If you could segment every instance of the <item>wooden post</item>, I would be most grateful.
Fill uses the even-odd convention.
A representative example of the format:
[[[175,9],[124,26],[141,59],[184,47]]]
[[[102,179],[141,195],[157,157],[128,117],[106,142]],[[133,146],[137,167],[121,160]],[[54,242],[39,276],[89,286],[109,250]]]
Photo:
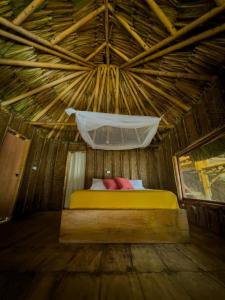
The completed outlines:
[[[127,20],[123,17],[119,15],[116,13],[115,12],[111,4],[108,4],[108,7],[111,12],[112,12],[115,17],[123,26],[133,37],[141,46],[144,50],[148,50],[149,48],[149,47],[137,33],[129,24]]]
[[[154,0],[146,0],[146,1],[151,9],[152,9],[157,16],[161,22],[165,27],[168,31],[169,33],[174,34],[176,33],[176,30],[174,26],[173,26],[168,18],[163,11]]]
[[[81,19],[76,23],[72,25],[72,26],[68,28],[64,31],[59,34],[54,38],[51,41],[52,44],[56,44],[63,40],[64,39],[69,35],[77,30],[82,26],[88,22],[99,14],[103,12],[106,8],[105,4],[104,6],[103,4],[102,6],[90,13]]]
[[[11,99],[7,100],[1,103],[2,107],[15,103],[27,97],[33,96],[34,95],[46,89],[50,88],[68,80],[72,79],[78,75],[73,73],[67,76],[56,80],[50,83],[46,84],[34,89],[35,90],[30,91],[18,96]]]
[[[93,65],[90,63],[85,61],[85,59],[76,54],[65,49],[57,45],[53,45],[48,41],[23,28],[24,27],[18,26],[16,25],[6,19],[2,17],[0,17],[0,24],[21,34],[25,37],[34,41],[40,44],[55,50],[66,55],[66,56],[64,56],[65,57],[59,56],[66,59],[66,57],[67,55],[67,59],[68,59],[75,62],[79,61],[79,63],[86,66],[89,65]],[[58,55],[56,54],[55,54],[56,56]]]
[[[0,59],[0,65],[5,65],[22,67],[43,68],[54,69],[73,70],[83,70],[85,71],[92,70],[88,67],[80,66],[76,65],[58,64],[43,62],[32,61],[20,60],[6,59],[2,58],[4,59]]]
[[[144,57],[153,53],[166,46],[170,43],[176,39],[181,37],[189,32],[194,29],[203,24],[207,21],[214,17],[225,10],[225,4],[221,5],[221,6],[214,8],[205,14],[179,30],[173,35],[161,41],[149,49],[139,54],[133,58],[128,62],[120,66],[120,68],[124,68],[130,66],[135,66],[139,64],[138,60],[140,60]]]

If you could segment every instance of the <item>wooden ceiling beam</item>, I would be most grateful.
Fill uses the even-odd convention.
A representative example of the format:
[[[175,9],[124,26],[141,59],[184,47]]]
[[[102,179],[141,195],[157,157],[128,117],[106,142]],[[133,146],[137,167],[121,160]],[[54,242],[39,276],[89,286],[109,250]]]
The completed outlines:
[[[195,20],[189,24],[185,26],[179,30],[173,35],[166,38],[150,48],[134,57],[124,64],[120,66],[120,68],[124,68],[130,66],[134,66],[138,65],[140,60],[145,57],[153,53],[166,46],[174,40],[183,36],[194,29],[208,21],[210,19],[214,17],[219,14],[225,10],[225,4],[221,5],[212,9],[208,12]]]
[[[127,77],[127,73],[122,71],[121,72],[121,73],[126,84],[127,88],[127,89],[129,92],[138,110],[141,115],[146,114],[148,113],[142,108],[144,107],[141,107],[138,100],[140,99],[137,100],[137,97],[134,92],[131,86],[129,78]]]
[[[126,55],[116,48],[109,43],[109,48],[114,52],[120,57],[124,60],[127,61],[129,61],[129,59]]]
[[[54,50],[59,52],[61,55],[60,57],[74,62],[78,62],[83,65],[87,66],[94,65],[89,62],[88,62],[82,57],[69,51],[62,47],[57,45],[53,45],[48,41],[41,37],[40,37],[29,31],[20,26],[18,26],[14,24],[8,20],[2,17],[0,17],[0,24],[10,29],[11,29],[29,39],[36,42],[37,43],[50,48]],[[61,53],[65,54],[63,57]],[[42,50],[47,52],[47,51],[42,49]]]
[[[96,84],[94,90],[95,91],[94,96],[94,104],[93,111],[97,111],[98,105],[98,99],[99,89],[100,83],[101,69],[99,65],[97,68]]]
[[[78,75],[75,73],[73,73],[65,77],[63,77],[54,81],[41,86],[30,91],[13,98],[5,101],[1,103],[2,108],[3,107],[17,102],[25,98],[30,97],[38,93],[43,91],[44,90],[51,88],[59,84],[67,81],[71,79],[72,79]]]
[[[107,74],[107,65],[103,65],[102,68],[101,79],[100,90],[98,100],[98,106],[97,110],[100,111],[102,103],[103,94],[105,87],[106,78]]]
[[[71,65],[63,64],[57,64],[44,62],[30,61],[23,60],[3,59],[0,58],[0,65],[16,66],[21,67],[41,68],[53,69],[72,70],[83,70],[85,71],[92,70],[88,67],[87,67],[75,65],[69,64]]]
[[[107,8],[105,7],[107,6],[103,5],[101,6],[87,15],[71,26],[64,31],[60,33],[50,41],[54,45],[65,39],[67,36],[76,31],[82,26],[104,11]]]
[[[199,74],[189,73],[177,72],[159,71],[150,69],[136,68],[130,68],[129,71],[136,73],[144,74],[162,77],[177,78],[187,79],[194,80],[206,81],[210,81],[216,78],[218,76],[210,75]]]
[[[168,32],[172,34],[172,35],[176,33],[176,31],[177,31],[168,18],[158,4],[153,0],[146,0],[146,1],[149,6],[154,12],[158,18],[167,30]]]
[[[108,0],[104,0],[105,6],[106,7],[105,12],[105,32],[106,48],[106,63],[108,67],[110,64],[110,59],[109,42],[109,15]]]
[[[225,23],[223,23],[223,24],[203,32],[197,35],[191,37],[185,40],[174,45],[164,49],[147,57],[139,62],[141,64],[143,64],[171,53],[175,51],[179,50],[183,48],[191,45],[197,42],[199,42],[214,36],[225,31]]]
[[[75,80],[69,85],[64,89],[63,90],[62,92],[58,94],[54,100],[53,100],[45,107],[33,117],[32,121],[36,121],[40,119],[43,116],[57,103],[61,100],[62,100],[65,95],[74,87],[82,80],[87,76],[86,73],[87,72],[77,72],[76,74],[78,78]]]
[[[172,96],[171,96],[158,87],[154,85],[148,81],[144,80],[144,79],[137,75],[132,73],[132,76],[145,85],[159,94],[165,98],[172,104],[177,107],[178,107],[184,111],[189,111],[190,109],[190,107],[185,104],[184,104],[179,100]]]
[[[151,99],[151,98],[147,92],[145,90],[135,79],[135,77],[134,79],[131,73],[130,78],[132,82],[133,80],[133,82],[136,87],[140,92],[147,102],[151,107],[156,115],[161,118],[162,114],[157,108]],[[162,121],[167,125],[169,125],[169,124],[165,118],[166,117],[162,117]]]
[[[104,42],[98,47],[97,47],[95,51],[90,54],[90,55],[86,57],[85,61],[89,61],[90,60],[98,54],[101,50],[105,48],[107,43],[105,42]]]
[[[17,42],[32,47],[50,54],[61,58],[74,63],[74,62],[77,63],[77,60],[74,60],[74,59],[56,51],[48,48],[44,46],[38,44],[32,41],[30,41],[24,38],[18,37],[20,36],[15,35],[3,30],[0,30],[0,36]]]
[[[35,10],[45,2],[45,0],[34,0],[13,20],[13,22],[15,25],[19,25],[23,23]]]
[[[129,24],[129,22],[122,16],[116,13],[114,9],[111,4],[108,4],[108,7],[111,12],[113,15],[121,24],[131,35],[139,44],[144,50],[148,50],[150,49],[149,47],[140,36]]]
[[[91,77],[94,75],[95,71],[91,71],[84,79],[76,91],[71,99],[67,105],[67,107],[73,107],[74,105],[74,101],[78,101],[83,94],[86,89],[87,86],[90,82]],[[64,110],[58,119],[57,122],[62,122],[63,120],[66,122],[68,121],[69,117],[66,113]],[[48,138],[51,138],[54,132],[57,128],[57,126],[54,126],[54,127],[48,135]],[[56,135],[59,136],[60,132],[63,127],[63,124]]]

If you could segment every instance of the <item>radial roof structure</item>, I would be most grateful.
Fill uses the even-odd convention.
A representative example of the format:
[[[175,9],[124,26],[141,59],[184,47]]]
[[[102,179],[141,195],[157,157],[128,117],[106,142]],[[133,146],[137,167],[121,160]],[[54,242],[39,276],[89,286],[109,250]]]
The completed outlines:
[[[199,100],[206,87],[218,78],[225,61],[225,0],[219,0],[138,0],[56,0],[0,0],[0,91],[1,109],[14,112],[34,126],[38,126],[50,138],[74,141],[80,140],[74,120],[66,115],[65,109],[69,107],[81,110],[137,115],[162,116],[157,139],[161,139],[165,133],[179,121]]]

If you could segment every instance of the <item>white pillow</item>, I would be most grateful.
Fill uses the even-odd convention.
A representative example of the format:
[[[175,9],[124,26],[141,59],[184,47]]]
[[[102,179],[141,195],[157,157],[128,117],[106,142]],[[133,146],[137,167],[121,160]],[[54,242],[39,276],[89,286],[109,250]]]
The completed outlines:
[[[143,184],[142,180],[129,180],[130,182],[133,186],[134,190],[141,190],[145,189],[143,185]]]
[[[91,185],[90,190],[106,190],[106,188],[104,184],[102,179],[98,179],[94,178],[92,180],[92,187]]]

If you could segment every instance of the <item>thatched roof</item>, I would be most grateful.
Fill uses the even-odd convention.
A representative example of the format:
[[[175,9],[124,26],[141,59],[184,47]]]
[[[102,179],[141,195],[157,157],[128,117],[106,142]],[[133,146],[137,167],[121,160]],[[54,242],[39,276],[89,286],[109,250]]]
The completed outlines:
[[[131,1],[123,0],[45,0],[0,0],[0,97],[2,109],[14,112],[35,126],[40,126],[50,138],[59,138],[72,141],[79,138],[72,119],[68,119],[64,111],[68,106],[84,110],[142,115],[163,116],[158,136],[158,139],[181,118],[200,98],[204,90],[213,80],[217,80],[218,71],[224,63],[225,57],[225,0],[219,0],[154,0]]]

